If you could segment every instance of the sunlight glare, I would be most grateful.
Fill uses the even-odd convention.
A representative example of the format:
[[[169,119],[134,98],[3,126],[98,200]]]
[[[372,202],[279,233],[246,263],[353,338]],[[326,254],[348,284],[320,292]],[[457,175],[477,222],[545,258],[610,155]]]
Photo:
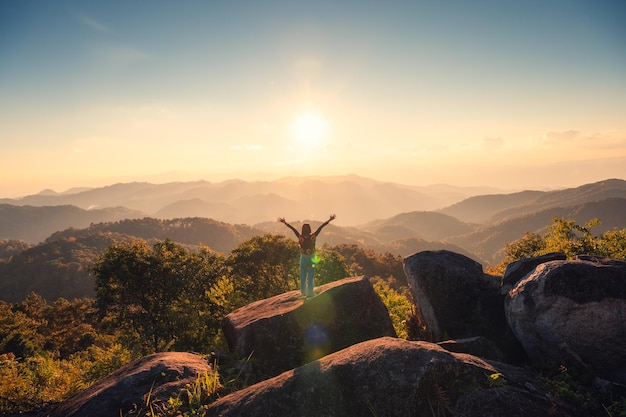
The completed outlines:
[[[317,113],[308,111],[299,115],[295,120],[292,127],[294,136],[300,144],[309,150],[320,146],[325,138],[327,126],[323,117]]]

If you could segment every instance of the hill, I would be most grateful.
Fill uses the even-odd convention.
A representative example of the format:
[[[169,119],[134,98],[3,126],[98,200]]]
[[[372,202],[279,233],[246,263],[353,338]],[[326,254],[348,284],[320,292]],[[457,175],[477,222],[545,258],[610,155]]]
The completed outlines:
[[[72,228],[52,234],[45,242],[51,242],[61,239],[75,238],[100,233],[111,233],[125,235],[150,241],[170,239],[181,244],[206,246],[218,252],[227,253],[243,241],[263,233],[260,229],[245,225],[232,225],[205,218],[163,219],[144,218],[142,219],[131,219],[105,223],[93,224],[83,229]]]
[[[359,227],[366,230],[377,236],[387,241],[391,241],[408,237],[417,237],[425,239],[436,240],[447,238],[451,236],[460,235],[468,233],[474,229],[471,225],[463,222],[454,217],[441,213],[433,212],[413,211],[415,212],[402,213],[385,220],[375,220]]]
[[[125,208],[89,210],[73,206],[0,205],[0,293],[4,299],[20,300],[31,291],[46,291],[46,298],[92,295],[93,283],[88,276],[88,271],[96,257],[110,244],[120,239],[139,238],[149,241],[169,239],[190,247],[204,245],[225,254],[247,239],[266,233],[280,234],[293,238],[292,233],[276,220],[273,212],[295,210],[303,202],[272,193],[247,195],[246,191],[251,184],[240,181],[231,181],[211,190],[214,197],[254,209],[265,221],[251,225],[219,221],[200,216],[168,219],[146,218],[143,212]],[[607,230],[626,228],[626,197],[620,197],[626,189],[626,182],[622,180],[609,180],[570,189],[550,192],[528,191],[510,194],[494,194],[471,197],[440,211],[411,210],[365,222],[357,226],[340,226],[334,222],[326,227],[318,240],[318,246],[344,247],[353,246],[395,256],[407,256],[420,251],[445,249],[466,255],[486,266],[494,266],[502,261],[504,245],[520,238],[527,232],[543,233],[556,216],[583,224],[593,218],[601,219],[601,225],[592,229],[596,236]],[[378,211],[397,209],[372,201],[386,195],[389,201],[397,201],[404,186],[372,182],[350,177],[338,177],[331,181],[327,179],[284,179],[285,187],[304,196],[307,192],[320,193],[332,183],[324,192],[340,204],[372,202]],[[194,196],[205,183],[165,186],[178,190],[181,199],[162,207],[163,215],[174,215],[180,210],[201,214],[205,210],[220,210],[226,216],[231,209],[229,204],[187,197]],[[104,192],[110,196],[124,194],[128,200],[139,201],[144,196],[168,202],[169,197],[158,195],[164,188],[143,184],[117,185],[126,192],[120,194],[106,187],[102,190],[77,190],[75,194],[46,192],[32,198],[53,198],[70,195],[75,197],[92,192]],[[291,223],[298,229],[305,220],[315,229],[320,223],[329,213],[320,216],[306,215]],[[481,224],[460,219],[446,213],[455,213],[465,219],[481,220]],[[409,192],[408,203],[418,195]],[[356,219],[366,216],[356,209]],[[304,182],[307,187],[297,191]]]
[[[492,224],[510,218],[526,215],[556,207],[567,207],[610,198],[626,198],[626,181],[619,179],[608,179],[603,181],[587,184],[578,187],[554,191],[526,191],[508,194],[495,194],[474,196],[437,211],[457,218],[463,221],[473,223]]]
[[[401,212],[417,210],[433,210],[444,207],[473,195],[491,191],[494,189],[473,187],[433,186],[420,187],[377,181],[353,175],[332,177],[294,177],[271,181],[250,181],[233,180],[214,183],[203,181],[160,184],[140,183],[123,183],[92,189],[77,189],[72,192],[56,193],[49,190],[38,194],[15,199],[0,199],[0,204],[8,204],[16,206],[54,206],[71,205],[85,210],[99,208],[120,206],[143,213],[147,216],[161,218],[205,217],[233,224],[253,224],[274,219],[281,215],[289,219],[324,218],[333,212],[338,214],[340,223],[344,225],[357,225],[379,218],[385,218]]]
[[[7,261],[0,261],[0,292],[2,300],[10,302],[21,302],[30,292],[35,292],[49,300],[55,300],[61,297],[69,299],[91,296],[95,296],[95,286],[93,278],[89,274],[89,270],[98,256],[109,246],[114,243],[131,237],[125,235],[115,234],[96,233],[76,238],[69,238],[57,239],[31,247],[11,256]]]
[[[565,207],[555,207],[516,217],[511,217],[494,224],[481,226],[474,231],[462,236],[452,236],[446,239],[450,242],[458,245],[473,253],[490,265],[495,265],[501,262],[504,257],[504,244],[518,240],[527,232],[544,233],[547,226],[552,225],[554,216],[574,221],[579,224],[583,224],[594,218],[599,218],[602,224],[592,229],[593,235],[598,235],[608,230],[626,228],[626,198],[610,198],[604,200],[596,201]]]
[[[144,213],[134,210],[121,207],[88,210],[69,205],[51,206],[44,206],[38,207],[27,205],[20,206],[8,204],[0,204],[0,239],[13,239],[20,240],[30,243],[39,243],[54,232],[71,227],[85,228],[91,223],[115,221],[119,220],[145,217]]]
[[[466,222],[475,223],[482,223],[487,221],[497,213],[509,209],[530,204],[539,196],[543,195],[545,192],[537,191],[524,191],[516,193],[474,196],[440,210],[438,212],[455,217]]]
[[[227,253],[244,240],[263,232],[245,225],[231,225],[202,218],[163,220],[145,218],[124,220],[116,222],[93,224],[84,229],[70,228],[53,234],[42,243],[34,246],[21,246],[22,250],[16,250],[19,245],[19,241],[11,241],[0,245],[0,253],[6,253],[5,259],[0,259],[0,299],[11,302],[20,302],[33,291],[51,301],[61,297],[68,299],[95,296],[95,285],[89,271],[95,261],[110,245],[127,239],[140,238],[151,242],[169,238],[193,250],[200,245],[208,246],[217,251]]]
[[[0,242],[0,254],[4,254],[4,259],[0,258],[0,300],[18,303],[33,291],[50,301],[60,298],[93,297],[95,286],[89,271],[96,259],[112,244],[128,239],[138,238],[153,242],[168,238],[193,250],[197,249],[199,245],[207,246],[214,250],[227,254],[238,245],[252,237],[267,233],[283,234],[292,237],[291,232],[278,222],[269,222],[252,227],[244,225],[232,225],[204,218],[164,219],[142,218],[95,224],[83,229],[71,228],[53,234],[41,244],[30,246],[18,241]],[[404,256],[425,249],[447,249],[473,256],[456,245],[411,238],[389,242],[382,242],[368,232],[353,228],[347,228],[329,225],[318,241],[318,245],[342,246],[349,251],[350,246],[372,250],[378,253],[387,253]],[[312,222],[315,228],[319,224]]]

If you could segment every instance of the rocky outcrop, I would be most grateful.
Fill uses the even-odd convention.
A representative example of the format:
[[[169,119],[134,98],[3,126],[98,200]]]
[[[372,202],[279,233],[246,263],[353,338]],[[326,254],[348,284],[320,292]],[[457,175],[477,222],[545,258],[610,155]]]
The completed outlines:
[[[507,325],[502,298],[499,294],[501,278],[483,273],[481,264],[463,255],[448,251],[426,251],[417,253],[404,259],[404,270],[418,310],[421,314],[427,329],[435,342],[447,339],[461,339],[482,336],[492,340],[512,360],[518,358],[521,350],[518,343],[510,332]]]
[[[187,384],[194,382],[199,375],[210,370],[210,366],[205,359],[197,355],[189,353],[170,352],[149,355],[119,369],[110,375],[100,380],[93,385],[60,404],[51,410],[47,417],[107,417],[125,415],[136,406],[145,405],[145,397],[149,394],[152,399],[165,401],[171,397],[176,397],[180,390]]]
[[[531,415],[539,417],[559,414],[559,408],[538,393],[532,377],[519,369],[497,364],[490,364],[474,356],[449,352],[429,342],[415,342],[386,337],[360,343],[226,396],[210,406],[206,417],[246,416],[251,417],[293,416],[306,417],[332,416],[337,417],[368,416],[414,416],[449,415],[506,417]],[[478,414],[472,410],[480,406],[484,412]]]
[[[450,340],[439,342],[436,344],[451,352],[465,353],[485,359],[500,361],[505,361],[506,357],[499,347],[493,342],[491,340],[481,336],[478,336],[469,338]]]
[[[317,295],[313,298],[301,299],[299,291],[293,291],[247,305],[227,315],[222,324],[223,331],[231,351],[241,358],[245,358],[251,355],[253,372],[251,378],[256,381],[275,376],[282,372],[302,365],[359,342],[384,336],[396,336],[388,311],[367,277],[362,276],[340,280],[316,288]]]
[[[591,260],[553,261],[541,264],[529,275],[508,293],[505,302],[508,323],[530,357],[535,360],[552,359],[562,361],[569,360],[571,365],[588,366],[598,375],[621,382],[626,382],[626,293],[626,262],[615,260],[587,258]]]
[[[531,272],[539,265],[543,263],[555,260],[566,260],[566,255],[562,252],[554,252],[545,255],[527,258],[522,259],[508,264],[502,277],[500,294],[505,295],[520,281]]]

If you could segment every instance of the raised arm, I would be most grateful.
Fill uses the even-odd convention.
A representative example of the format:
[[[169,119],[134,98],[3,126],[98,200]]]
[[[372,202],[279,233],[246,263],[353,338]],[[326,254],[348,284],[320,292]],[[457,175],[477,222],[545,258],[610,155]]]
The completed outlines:
[[[283,217],[279,217],[277,221],[278,221],[284,224],[292,230],[296,236],[296,237],[300,238],[300,234],[293,226],[286,222],[285,218]]]
[[[319,226],[317,230],[313,233],[316,237],[326,225],[336,218],[336,216],[335,214],[331,214],[328,220]]]

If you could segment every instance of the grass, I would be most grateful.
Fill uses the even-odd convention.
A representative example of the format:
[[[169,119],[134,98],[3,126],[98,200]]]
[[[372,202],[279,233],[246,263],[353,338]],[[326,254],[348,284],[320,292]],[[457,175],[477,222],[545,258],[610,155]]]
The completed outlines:
[[[243,361],[242,367],[230,369],[220,372],[218,364],[214,363],[211,370],[198,374],[194,382],[187,384],[179,391],[177,395],[169,398],[165,401],[152,397],[152,388],[146,395],[144,406],[130,411],[125,417],[136,417],[140,416],[151,417],[195,417],[204,416],[210,405],[222,396],[243,388],[247,383],[243,375],[243,371],[250,360],[251,355]]]

